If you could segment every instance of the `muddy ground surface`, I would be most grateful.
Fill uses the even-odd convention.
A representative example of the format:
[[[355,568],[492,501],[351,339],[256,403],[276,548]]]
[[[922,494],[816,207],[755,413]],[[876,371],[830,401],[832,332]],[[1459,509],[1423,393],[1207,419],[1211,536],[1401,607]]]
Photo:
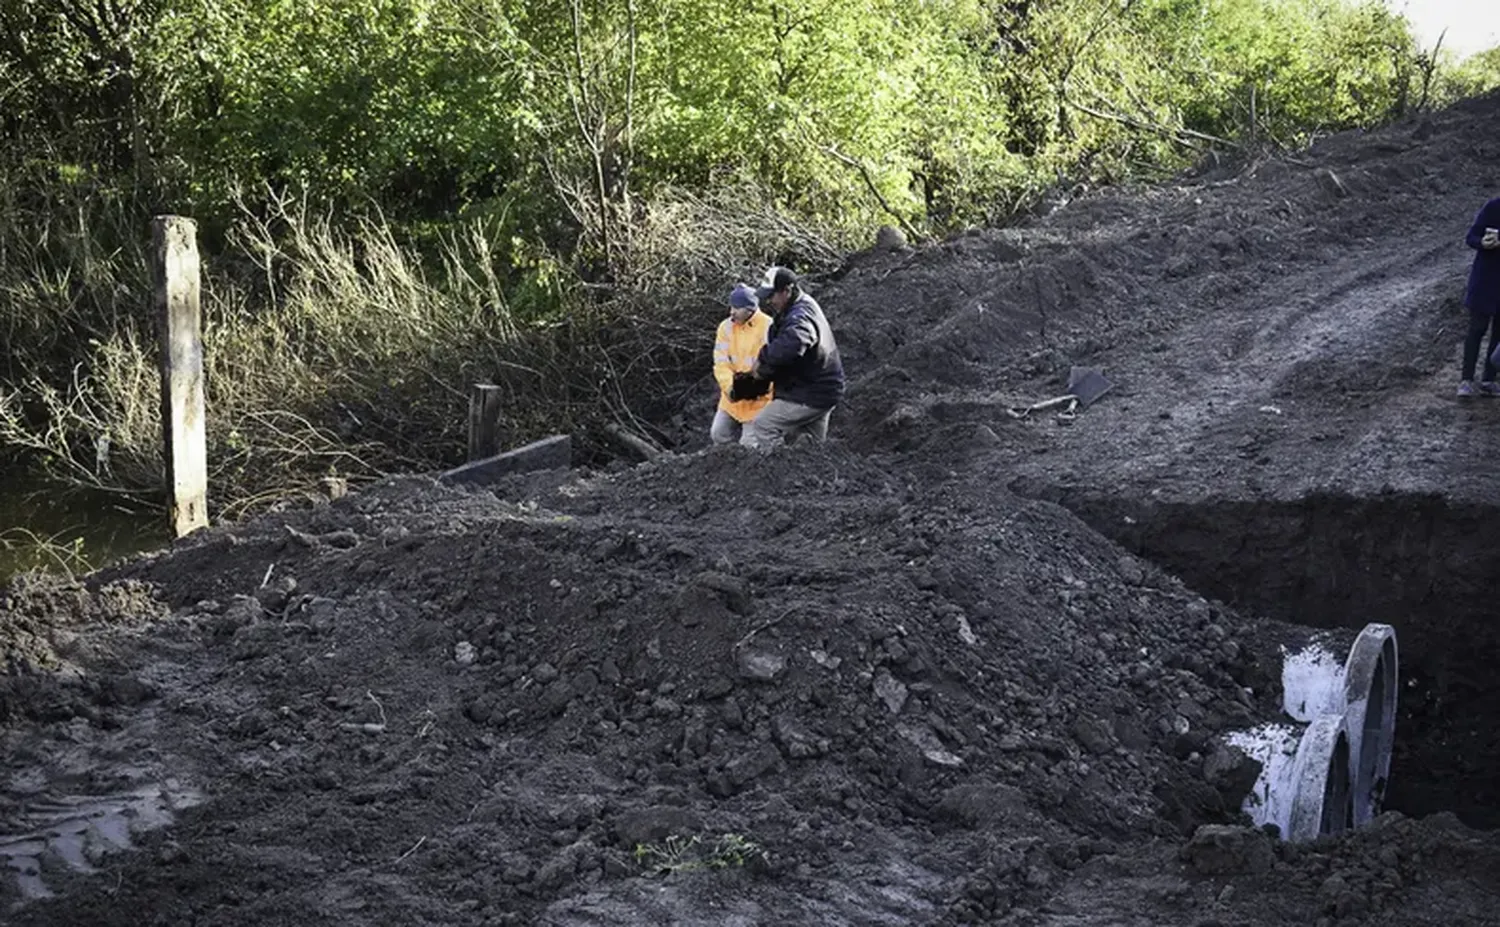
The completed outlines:
[[[168,551],[72,583],[26,578],[0,601],[0,916],[8,924],[630,924],[1403,925],[1500,924],[1500,841],[1492,827],[1495,689],[1476,679],[1494,641],[1486,589],[1497,403],[1453,401],[1467,221],[1500,183],[1500,102],[1491,99],[1380,132],[1330,138],[1312,151],[1147,191],[1082,198],[1028,229],[983,232],[908,252],[859,255],[816,291],[832,315],[854,379],[831,445],[758,454],[694,449],[637,468],[536,474],[469,491],[412,477],[365,489],[337,502],[204,532]],[[1355,835],[1291,847],[1234,824],[1254,771],[1213,737],[1278,712],[1276,645],[1304,625],[1358,627],[1369,619],[1395,622],[1417,686],[1404,689],[1392,794],[1411,782],[1401,807]],[[1074,421],[1011,418],[1006,408],[1055,395],[1073,364],[1100,366],[1118,386]]]

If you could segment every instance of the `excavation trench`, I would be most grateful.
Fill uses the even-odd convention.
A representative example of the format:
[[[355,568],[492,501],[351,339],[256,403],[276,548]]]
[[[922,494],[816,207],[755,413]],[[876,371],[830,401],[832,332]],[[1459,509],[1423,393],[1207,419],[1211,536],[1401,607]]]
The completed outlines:
[[[1500,829],[1500,613],[1500,544],[1494,540],[1500,507],[1454,505],[1441,497],[1396,495],[1368,498],[1317,496],[1290,502],[1215,500],[1187,503],[1151,503],[1054,491],[1041,494],[1071,508],[1101,533],[1174,574],[1202,594],[1240,610],[1316,628],[1362,629],[1373,623],[1392,625],[1399,641],[1400,676],[1394,754],[1383,807],[1415,816],[1448,811],[1477,828]]]

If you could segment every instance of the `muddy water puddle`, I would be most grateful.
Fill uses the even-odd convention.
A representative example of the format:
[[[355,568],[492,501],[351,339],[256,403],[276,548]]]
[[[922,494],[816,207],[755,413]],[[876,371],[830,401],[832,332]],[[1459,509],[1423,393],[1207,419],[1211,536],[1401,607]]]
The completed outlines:
[[[169,541],[164,518],[140,507],[131,507],[112,497],[71,489],[0,467],[0,586],[11,576],[27,570],[80,573],[144,551],[161,547]]]
[[[150,783],[103,795],[63,795],[42,793],[21,800],[18,814],[0,820],[0,873],[13,879],[24,901],[52,897],[46,874],[60,869],[83,873],[95,872],[106,856],[133,848],[133,836],[173,824],[177,813],[203,802],[202,794],[171,778],[162,783]]]

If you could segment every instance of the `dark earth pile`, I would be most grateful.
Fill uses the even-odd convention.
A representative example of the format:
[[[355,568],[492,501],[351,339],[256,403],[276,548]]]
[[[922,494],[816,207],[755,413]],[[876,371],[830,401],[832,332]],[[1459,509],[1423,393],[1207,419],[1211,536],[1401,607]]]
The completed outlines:
[[[0,856],[21,878],[0,880],[0,914],[13,924],[630,924],[1403,925],[1500,924],[1500,840],[1447,816],[1384,815],[1366,832],[1295,847],[1236,824],[1254,770],[1212,736],[1277,713],[1276,644],[1291,632],[1268,600],[1211,583],[1223,539],[1172,545],[1175,522],[1151,521],[1149,536],[1099,500],[1197,507],[1255,498],[1296,504],[1309,486],[1449,485],[1464,500],[1491,492],[1463,456],[1499,443],[1450,408],[1379,445],[1371,435],[1441,401],[1432,389],[1451,352],[1452,227],[1465,225],[1500,150],[1497,101],[1481,101],[1379,134],[1342,136],[1305,155],[1145,193],[1085,199],[1027,231],[985,232],[911,252],[861,255],[821,290],[857,376],[831,445],[758,456],[731,448],[691,453],[612,473],[539,473],[473,492],[399,479],[330,504],[206,532],[168,552],[70,583],[24,579],[0,602]],[[1052,395],[1070,364],[1104,365],[1122,385],[1073,424],[1011,420],[1004,407]],[[70,796],[137,803],[132,852],[69,844]],[[1242,608],[1208,602],[1138,553],[1178,552],[1171,569]],[[1446,591],[1436,567],[1424,594],[1401,599],[1403,623]],[[16,906],[22,884],[58,896]]]
[[[1217,611],[1092,533],[1061,509],[955,481],[918,490],[845,452],[813,448],[764,459],[732,449],[593,480],[568,480],[521,498],[395,486],[298,516],[216,533],[174,556],[124,569],[132,581],[156,584],[176,616],[156,629],[189,659],[171,659],[157,645],[122,647],[116,655],[158,699],[153,736],[177,775],[241,808],[203,807],[218,838],[198,841],[192,863],[226,873],[284,855],[261,891],[226,899],[222,879],[143,901],[175,923],[209,915],[259,922],[326,905],[326,879],[363,881],[423,836],[423,846],[399,867],[411,919],[441,898],[439,920],[457,924],[525,914],[641,870],[635,849],[677,837],[711,843],[731,835],[764,852],[746,871],[860,897],[882,884],[888,897],[848,922],[999,913],[1046,894],[1056,875],[1139,835],[1180,836],[1199,820],[1230,820],[1247,783],[1222,769],[1213,785],[1203,779],[1204,736],[1250,719],[1256,667]],[[822,920],[816,908],[789,908],[776,917]],[[1012,849],[1019,832],[1046,836]]]
[[[548,473],[476,493],[402,481],[317,509],[210,532],[177,552],[96,576],[97,592],[31,586],[13,598],[96,602],[145,585],[156,589],[171,618],[97,632],[88,661],[108,668],[108,686],[86,674],[17,674],[20,711],[50,724],[12,726],[5,755],[12,769],[76,765],[80,749],[97,758],[91,787],[171,776],[210,797],[171,828],[146,835],[146,850],[103,862],[117,878],[43,873],[65,899],[17,911],[16,923],[175,923],[734,923],[967,923],[1086,908],[1077,885],[1102,880],[1164,918],[1198,911],[1221,887],[1198,881],[1174,852],[1201,822],[1230,823],[1253,773],[1207,737],[1272,711],[1277,694],[1258,640],[1270,633],[1202,600],[1168,576],[1122,552],[1063,510],[966,476],[885,472],[846,450],[807,447],[763,458],[731,448],[589,479]],[[1365,904],[1425,924],[1404,893],[1422,857],[1364,871],[1364,854],[1316,868],[1247,830],[1265,846],[1212,865],[1253,878],[1294,866],[1306,891],[1285,901],[1287,924],[1323,911],[1331,873],[1354,885],[1395,882]],[[51,651],[69,662],[72,633],[62,626]]]

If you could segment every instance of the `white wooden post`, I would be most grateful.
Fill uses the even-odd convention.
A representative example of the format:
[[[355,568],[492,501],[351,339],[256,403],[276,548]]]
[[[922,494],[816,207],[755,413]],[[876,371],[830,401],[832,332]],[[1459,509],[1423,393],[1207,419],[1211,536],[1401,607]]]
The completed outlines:
[[[203,367],[200,268],[194,220],[175,216],[156,216],[152,222],[152,264],[155,306],[159,322],[164,456],[172,527],[178,538],[208,525],[207,508],[206,408]]]

